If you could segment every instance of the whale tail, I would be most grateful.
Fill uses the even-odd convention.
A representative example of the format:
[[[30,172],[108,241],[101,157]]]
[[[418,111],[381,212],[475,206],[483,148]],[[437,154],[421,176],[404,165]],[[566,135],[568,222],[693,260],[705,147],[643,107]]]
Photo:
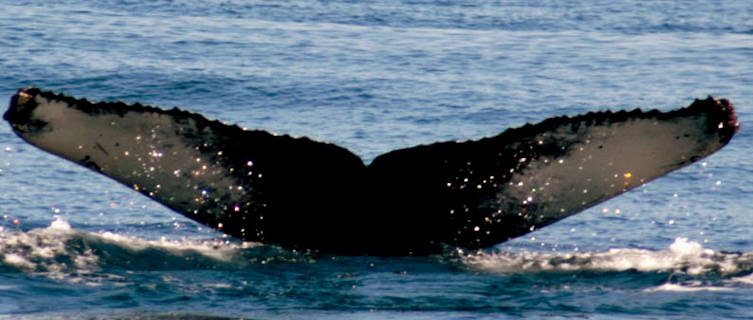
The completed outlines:
[[[368,168],[380,189],[391,194],[386,198],[399,200],[385,203],[388,212],[401,212],[399,216],[410,216],[415,225],[430,226],[438,231],[435,237],[444,243],[472,249],[487,247],[545,226],[609,199],[705,157],[727,144],[739,128],[733,106],[727,100],[709,99],[697,100],[688,107],[669,112],[635,110],[631,111],[589,113],[573,117],[558,117],[508,130],[496,136],[465,142],[446,142],[394,151],[377,157]]]
[[[99,172],[196,221],[241,239],[279,244],[289,248],[353,254],[414,254],[434,252],[444,244],[474,249],[486,247],[535,230],[604,201],[713,153],[730,141],[738,126],[733,106],[727,101],[708,98],[671,112],[645,111],[598,112],[572,117],[559,117],[507,130],[497,136],[464,142],[444,142],[393,151],[379,156],[367,167],[358,156],[336,145],[228,125],[186,111],[115,102],[91,102],[33,88],[18,90],[4,116],[17,135],[35,146]]]

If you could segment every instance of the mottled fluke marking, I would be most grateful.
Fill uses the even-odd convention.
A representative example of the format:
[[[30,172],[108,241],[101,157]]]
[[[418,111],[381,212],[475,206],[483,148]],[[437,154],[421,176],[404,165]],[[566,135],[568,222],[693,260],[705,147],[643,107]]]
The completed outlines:
[[[190,218],[240,239],[279,244],[289,248],[352,254],[421,254],[439,251],[443,244],[473,249],[487,247],[540,228],[592,206],[713,153],[727,143],[738,129],[733,106],[725,100],[696,100],[691,106],[670,112],[646,111],[595,112],[573,117],[558,117],[508,130],[496,136],[465,142],[444,142],[393,151],[379,156],[367,167],[356,155],[336,145],[256,130],[247,130],[175,108],[169,110],[137,104],[130,105],[119,102],[93,102],[31,88],[18,90],[4,116],[19,136],[37,147],[102,173]]]

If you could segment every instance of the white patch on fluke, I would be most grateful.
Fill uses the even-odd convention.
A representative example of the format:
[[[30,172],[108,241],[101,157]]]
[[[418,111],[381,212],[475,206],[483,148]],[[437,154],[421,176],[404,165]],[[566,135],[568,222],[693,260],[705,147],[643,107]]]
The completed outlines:
[[[519,203],[536,204],[536,212],[529,212],[533,224],[555,221],[648,182],[690,162],[692,157],[704,156],[718,149],[722,145],[716,135],[704,132],[706,117],[697,116],[660,120],[649,118],[629,118],[623,122],[605,123],[593,125],[581,124],[576,131],[569,126],[558,127],[557,131],[539,134],[534,140],[545,141],[574,142],[566,147],[571,152],[556,158],[543,156],[531,161],[527,167],[513,174],[510,181],[519,181],[516,186],[505,186],[498,196],[500,202],[515,200]]]
[[[208,127],[198,128],[194,119],[186,117],[178,124],[173,116],[156,112],[140,111],[130,111],[120,114],[111,112],[87,113],[71,106],[65,101],[47,99],[41,95],[35,95],[34,100],[38,104],[30,118],[47,123],[43,130],[24,136],[28,141],[41,148],[75,162],[94,168],[126,185],[159,201],[188,216],[192,215],[194,210],[204,204],[212,205],[218,200],[207,196],[205,189],[224,190],[222,194],[226,202],[240,202],[245,191],[237,188],[238,182],[227,174],[226,169],[198,150],[200,146],[189,143],[180,133],[202,136],[204,141],[211,141],[215,133]],[[223,212],[197,212],[201,214],[219,215]],[[160,190],[170,190],[163,194]]]

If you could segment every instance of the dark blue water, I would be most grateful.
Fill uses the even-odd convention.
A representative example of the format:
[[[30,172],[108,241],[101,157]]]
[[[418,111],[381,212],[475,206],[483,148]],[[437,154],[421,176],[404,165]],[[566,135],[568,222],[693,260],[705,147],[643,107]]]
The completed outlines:
[[[368,160],[388,150],[436,141],[473,139],[552,116],[608,109],[677,108],[709,95],[729,98],[737,107],[743,129],[726,148],[705,160],[554,225],[478,253],[452,251],[429,257],[344,257],[285,251],[276,247],[239,242],[190,221],[101,176],[37,150],[16,137],[6,125],[0,125],[0,319],[138,318],[371,319],[445,319],[582,318],[590,319],[753,318],[753,168],[747,124],[753,117],[753,5],[746,1],[404,1],[82,1],[7,1],[0,9],[0,98],[9,98],[18,88],[31,85],[95,100],[120,100],[187,109],[242,126],[308,137],[340,144]]]

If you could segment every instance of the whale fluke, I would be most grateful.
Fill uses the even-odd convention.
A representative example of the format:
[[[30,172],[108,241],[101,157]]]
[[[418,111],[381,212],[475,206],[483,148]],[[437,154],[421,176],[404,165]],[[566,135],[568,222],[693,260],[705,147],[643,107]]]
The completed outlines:
[[[192,219],[240,239],[276,244],[293,249],[348,254],[424,254],[440,251],[443,244],[472,249],[487,247],[535,230],[611,198],[700,159],[723,147],[739,129],[733,106],[727,100],[710,98],[694,101],[690,106],[670,112],[646,111],[595,112],[571,117],[557,117],[507,130],[497,136],[463,142],[444,142],[402,149],[380,155],[367,165],[356,155],[337,145],[256,130],[246,130],[187,111],[116,102],[93,102],[28,87],[16,92],[4,117],[20,137],[39,148],[97,171]]]

